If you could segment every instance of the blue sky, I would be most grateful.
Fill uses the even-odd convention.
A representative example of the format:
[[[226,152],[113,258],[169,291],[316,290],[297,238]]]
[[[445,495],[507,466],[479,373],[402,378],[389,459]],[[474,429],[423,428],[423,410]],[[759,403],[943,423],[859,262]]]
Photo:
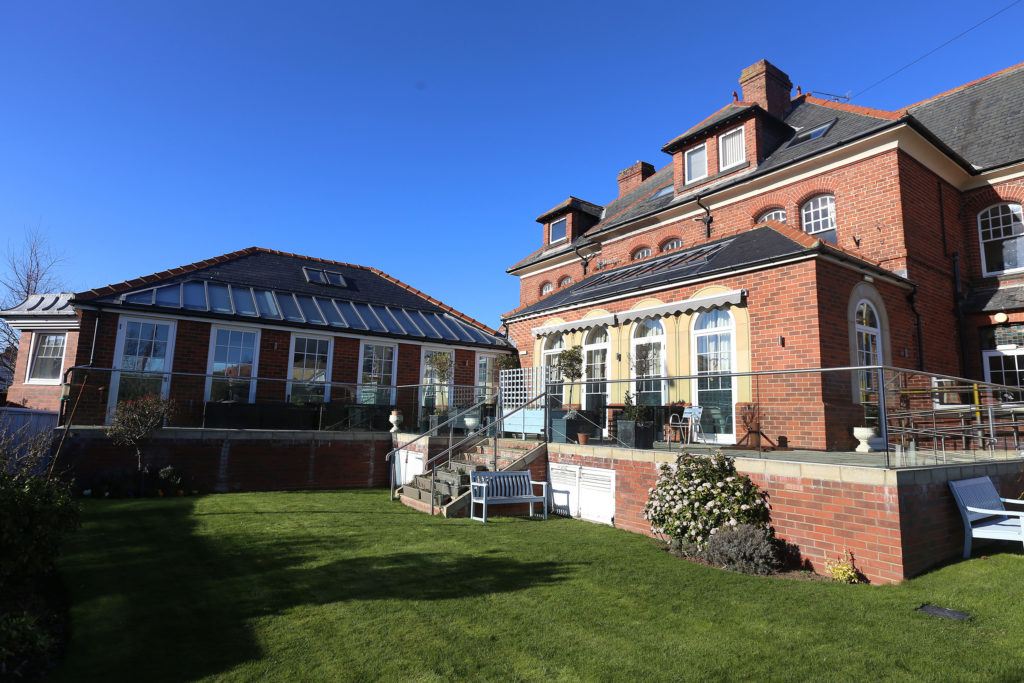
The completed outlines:
[[[65,255],[60,274],[71,290],[84,290],[255,245],[379,268],[492,326],[518,303],[518,281],[504,269],[539,246],[542,232],[534,218],[571,194],[602,205],[617,196],[616,173],[641,158],[660,168],[670,159],[659,147],[730,100],[741,69],[766,57],[805,89],[852,95],[1010,4],[1011,0],[971,2],[743,3],[718,4],[623,2],[212,2],[208,1],[0,2],[0,249],[16,245],[25,229],[37,227]],[[1023,60],[1016,29],[1024,23],[1023,2],[852,101],[879,108],[899,108]]]

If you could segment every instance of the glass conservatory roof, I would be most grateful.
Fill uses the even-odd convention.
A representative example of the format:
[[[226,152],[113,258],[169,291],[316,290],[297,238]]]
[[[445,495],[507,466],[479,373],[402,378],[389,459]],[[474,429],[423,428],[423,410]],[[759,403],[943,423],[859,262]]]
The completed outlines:
[[[204,313],[271,322],[303,324],[344,331],[489,345],[506,345],[505,341],[446,312],[411,309],[394,306],[356,302],[322,296],[308,295],[200,280],[187,281],[125,293],[119,297],[122,303],[189,312]]]

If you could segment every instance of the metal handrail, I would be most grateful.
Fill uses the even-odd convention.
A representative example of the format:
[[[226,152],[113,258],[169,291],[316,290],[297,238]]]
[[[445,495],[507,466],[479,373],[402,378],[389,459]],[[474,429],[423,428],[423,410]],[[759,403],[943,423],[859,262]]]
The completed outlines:
[[[431,428],[410,441],[400,446],[393,448],[385,457],[385,462],[390,462],[395,453],[406,448],[410,445],[436,432],[440,432],[441,428],[447,425],[452,424],[461,417],[473,410],[487,403],[489,399],[485,399],[466,409],[433,428]],[[394,466],[390,466],[391,500],[393,500],[396,488],[394,484]],[[500,388],[495,395],[500,399]],[[427,463],[426,461],[423,466],[426,467]]]
[[[464,443],[478,435],[491,426],[490,425],[480,428],[471,434],[466,436],[460,443],[452,446],[424,463],[424,466],[440,459],[447,454],[450,462],[451,453]],[[524,409],[530,404],[547,396],[547,392],[543,392],[512,411],[506,416],[504,413],[495,420],[495,424],[503,423],[506,418]],[[431,489],[430,493],[431,503],[431,513],[432,517],[434,513],[435,488],[436,476],[436,466],[430,469],[431,475]],[[496,427],[495,436],[495,470],[496,464],[498,434],[502,431]]]

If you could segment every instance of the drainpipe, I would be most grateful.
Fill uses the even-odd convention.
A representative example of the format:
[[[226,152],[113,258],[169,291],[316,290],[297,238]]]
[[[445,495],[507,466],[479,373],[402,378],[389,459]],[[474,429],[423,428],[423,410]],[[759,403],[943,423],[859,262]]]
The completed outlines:
[[[713,220],[709,207],[708,207],[702,203],[700,194],[698,194],[695,199],[698,206],[704,210],[706,215],[703,217],[699,217],[692,219],[695,221],[703,222],[706,229],[706,239],[710,239],[711,235],[711,227]]]
[[[922,332],[922,317],[916,307],[916,296],[919,286],[915,283],[911,292],[907,294],[907,300],[910,307],[915,316],[916,320],[917,345],[918,355],[918,370],[924,371],[924,356]]]
[[[577,257],[582,261],[583,271],[583,277],[586,277],[589,262],[593,257],[593,255],[586,257],[580,254],[579,249],[583,246],[589,246],[589,242],[585,243],[587,244],[574,245],[573,249]]]
[[[962,287],[959,255],[957,251],[952,254],[954,270],[955,299],[954,304],[954,308],[956,315],[958,332],[960,339],[960,345],[961,376],[966,377],[968,372],[968,364],[969,358],[966,341],[967,335],[966,325],[962,305]]]

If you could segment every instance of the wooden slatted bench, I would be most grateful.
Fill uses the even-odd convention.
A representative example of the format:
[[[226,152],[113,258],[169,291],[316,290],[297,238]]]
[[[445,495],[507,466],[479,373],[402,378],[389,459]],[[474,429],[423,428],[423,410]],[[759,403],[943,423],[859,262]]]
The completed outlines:
[[[548,483],[531,480],[529,471],[518,471],[514,472],[471,472],[471,491],[470,518],[486,523],[489,504],[530,503],[530,517],[534,515],[533,503],[540,502],[543,507],[543,518],[547,519]],[[482,505],[482,516],[475,516],[476,504]],[[543,491],[541,495],[535,495],[533,486],[540,485]]]

